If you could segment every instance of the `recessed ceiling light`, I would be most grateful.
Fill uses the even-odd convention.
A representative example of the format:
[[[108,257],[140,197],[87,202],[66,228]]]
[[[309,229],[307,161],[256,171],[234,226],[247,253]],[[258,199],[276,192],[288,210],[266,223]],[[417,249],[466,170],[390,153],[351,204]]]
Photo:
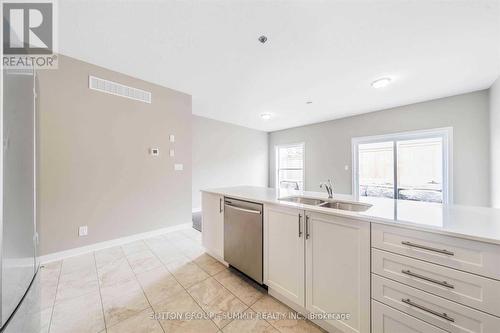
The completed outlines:
[[[382,77],[384,78],[380,78],[372,82],[372,87],[376,88],[376,89],[385,87],[391,83],[392,79],[389,77]]]
[[[272,115],[271,113],[261,113],[260,116],[263,120],[267,120],[271,119]]]

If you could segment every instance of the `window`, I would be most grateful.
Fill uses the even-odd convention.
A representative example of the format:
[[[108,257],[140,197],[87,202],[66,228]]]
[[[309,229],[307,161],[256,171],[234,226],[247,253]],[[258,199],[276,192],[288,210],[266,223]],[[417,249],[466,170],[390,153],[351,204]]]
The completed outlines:
[[[452,128],[438,129],[360,138],[353,138],[353,187],[355,197],[382,197],[406,200],[446,203],[452,203],[451,178],[451,152]]]
[[[304,143],[298,144],[276,146],[276,187],[284,189],[293,189],[304,190]]]

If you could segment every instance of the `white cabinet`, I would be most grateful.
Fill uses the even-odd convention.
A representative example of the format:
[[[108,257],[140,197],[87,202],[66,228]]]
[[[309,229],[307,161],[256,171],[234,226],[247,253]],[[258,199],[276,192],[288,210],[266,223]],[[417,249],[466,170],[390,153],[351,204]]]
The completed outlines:
[[[500,317],[500,281],[487,278],[443,266],[372,248],[372,272],[376,274],[387,278],[447,299]]]
[[[404,228],[373,223],[372,226],[372,246],[379,249],[430,262],[479,275],[495,279],[500,281],[500,246],[495,244],[491,244],[428,232],[408,229]]]
[[[497,332],[500,325],[500,318],[495,316],[499,313],[499,281],[500,271],[498,263],[500,258],[500,247],[495,244],[489,244],[430,232],[372,223],[371,235],[372,251],[372,333],[387,332],[427,332],[482,333]],[[427,327],[422,323],[433,324]]]
[[[372,326],[371,333],[445,333],[447,332],[427,323],[385,305],[376,301],[372,301]]]
[[[283,297],[297,305],[304,307],[305,294],[304,285],[305,272],[304,253],[304,212],[300,210],[292,208],[270,205],[265,205],[264,218],[264,281],[269,288],[278,293]]]
[[[306,307],[308,311],[313,313],[338,314],[342,313],[349,314],[350,318],[346,320],[326,320],[332,325],[344,332],[370,332],[370,224],[366,222],[330,215],[310,212],[306,212]]]
[[[202,244],[210,255],[211,255],[222,261],[224,257],[224,244],[223,240],[224,236],[224,200],[223,196],[217,194],[202,192]]]
[[[448,300],[409,286],[379,276],[374,274],[372,277],[372,297],[378,301],[412,316],[445,330],[455,333],[481,333],[496,332],[498,327],[500,327],[500,318],[494,316]]]
[[[336,314],[349,314],[348,320],[325,320],[329,325],[337,328],[344,332],[355,332],[366,333],[370,332],[370,223],[329,215],[304,211],[288,207],[265,205],[264,237],[265,259],[264,264],[265,282],[272,292],[287,300],[292,307],[304,309],[310,313],[327,315]]]

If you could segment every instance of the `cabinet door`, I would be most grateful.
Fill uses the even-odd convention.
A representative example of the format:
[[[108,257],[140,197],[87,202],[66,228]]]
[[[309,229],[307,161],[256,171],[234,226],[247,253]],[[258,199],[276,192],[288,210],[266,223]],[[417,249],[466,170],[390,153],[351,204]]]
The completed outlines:
[[[344,332],[351,332],[370,333],[370,224],[362,221],[318,213],[306,212],[306,308],[310,313],[341,314],[348,314],[349,318],[342,320],[328,319],[327,322]]]
[[[304,245],[304,212],[297,209],[270,205],[266,205],[264,215],[264,252],[265,256],[264,265],[264,279],[268,287],[279,294],[297,305],[304,307],[305,292],[304,287],[305,270],[304,259],[305,252]]]
[[[202,245],[204,246],[208,253],[220,260],[223,260],[223,251],[224,215],[223,208],[224,210],[223,196],[217,194],[202,192]]]

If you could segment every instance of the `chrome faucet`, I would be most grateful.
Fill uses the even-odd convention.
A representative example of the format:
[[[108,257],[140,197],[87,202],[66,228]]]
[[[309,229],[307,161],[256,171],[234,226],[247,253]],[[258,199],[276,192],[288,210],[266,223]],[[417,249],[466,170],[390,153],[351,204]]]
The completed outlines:
[[[324,186],[328,194],[328,198],[333,198],[333,185],[330,179],[328,179],[328,183],[324,182],[321,182],[320,184],[320,188],[324,188],[322,187]]]

